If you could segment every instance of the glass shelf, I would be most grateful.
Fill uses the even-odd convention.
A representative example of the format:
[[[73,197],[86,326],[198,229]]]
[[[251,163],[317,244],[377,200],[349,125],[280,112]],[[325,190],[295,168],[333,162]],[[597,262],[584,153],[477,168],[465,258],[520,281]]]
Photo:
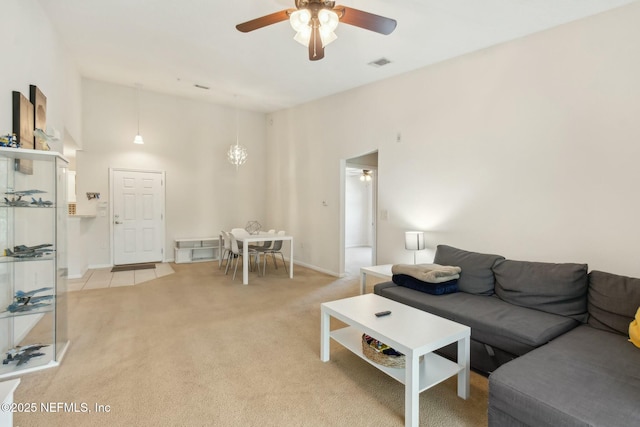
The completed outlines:
[[[51,304],[28,311],[22,311],[16,312],[4,311],[0,312],[0,319],[24,316],[47,313],[48,312],[53,312],[55,304],[51,302]],[[5,311],[8,307],[4,307]]]
[[[8,353],[17,353],[31,345],[48,344],[38,352],[44,354],[33,357],[18,365],[17,361],[11,361],[6,365],[0,365],[0,381],[8,377],[57,366],[68,346],[67,315],[67,248],[66,244],[67,228],[67,160],[57,153],[47,151],[5,148],[0,149],[0,263],[0,354],[4,360]],[[8,307],[16,301],[15,295],[17,291],[33,292],[33,300],[26,307],[35,307],[27,311],[10,312]],[[5,256],[5,251],[19,252],[14,248],[21,246],[36,248],[41,245],[52,245],[48,247],[41,247],[37,255],[27,250],[22,253],[34,256]],[[42,299],[37,297],[53,297]]]
[[[4,256],[0,257],[0,263],[17,263],[28,262],[47,261],[51,261],[55,260],[55,250],[54,253],[41,256],[31,257],[20,257]]]

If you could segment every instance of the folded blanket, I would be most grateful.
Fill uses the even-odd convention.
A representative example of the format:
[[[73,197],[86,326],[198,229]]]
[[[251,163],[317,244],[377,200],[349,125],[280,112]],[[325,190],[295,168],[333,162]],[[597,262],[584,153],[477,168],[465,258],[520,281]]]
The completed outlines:
[[[461,268],[456,266],[444,266],[437,264],[420,264],[414,265],[402,264],[392,265],[392,274],[402,274],[410,276],[422,281],[432,283],[439,283],[449,281],[460,277]]]
[[[445,282],[437,283],[430,283],[421,281],[411,276],[400,274],[392,275],[392,280],[396,285],[408,288],[433,295],[441,295],[458,292],[457,279],[450,280]]]

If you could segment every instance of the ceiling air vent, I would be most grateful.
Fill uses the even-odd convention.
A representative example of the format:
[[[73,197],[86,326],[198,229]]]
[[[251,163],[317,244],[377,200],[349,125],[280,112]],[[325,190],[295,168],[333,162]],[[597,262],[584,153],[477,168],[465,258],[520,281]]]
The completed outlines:
[[[368,65],[376,67],[381,67],[391,63],[391,61],[385,58],[380,58],[380,59],[370,62]]]

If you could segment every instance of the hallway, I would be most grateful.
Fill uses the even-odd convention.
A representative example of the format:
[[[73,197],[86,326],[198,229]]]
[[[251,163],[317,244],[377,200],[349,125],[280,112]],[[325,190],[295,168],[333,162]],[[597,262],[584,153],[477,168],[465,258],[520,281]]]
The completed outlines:
[[[345,277],[359,277],[360,268],[364,266],[371,266],[372,251],[372,247],[350,247],[345,249]]]

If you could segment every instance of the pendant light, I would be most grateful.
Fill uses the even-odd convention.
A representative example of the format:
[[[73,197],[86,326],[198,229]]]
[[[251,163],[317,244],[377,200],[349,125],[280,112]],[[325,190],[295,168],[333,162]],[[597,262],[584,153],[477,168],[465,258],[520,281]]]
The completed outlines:
[[[231,145],[227,153],[227,158],[230,163],[236,166],[236,170],[238,167],[246,162],[248,155],[247,149],[243,146],[239,144],[239,123],[238,114],[239,116],[237,105],[236,106],[236,143]]]
[[[137,133],[133,141],[134,144],[138,144],[140,145],[144,144],[143,138],[140,134],[139,121],[140,123],[140,115],[139,98],[140,84],[136,84],[136,98],[137,120]]]

